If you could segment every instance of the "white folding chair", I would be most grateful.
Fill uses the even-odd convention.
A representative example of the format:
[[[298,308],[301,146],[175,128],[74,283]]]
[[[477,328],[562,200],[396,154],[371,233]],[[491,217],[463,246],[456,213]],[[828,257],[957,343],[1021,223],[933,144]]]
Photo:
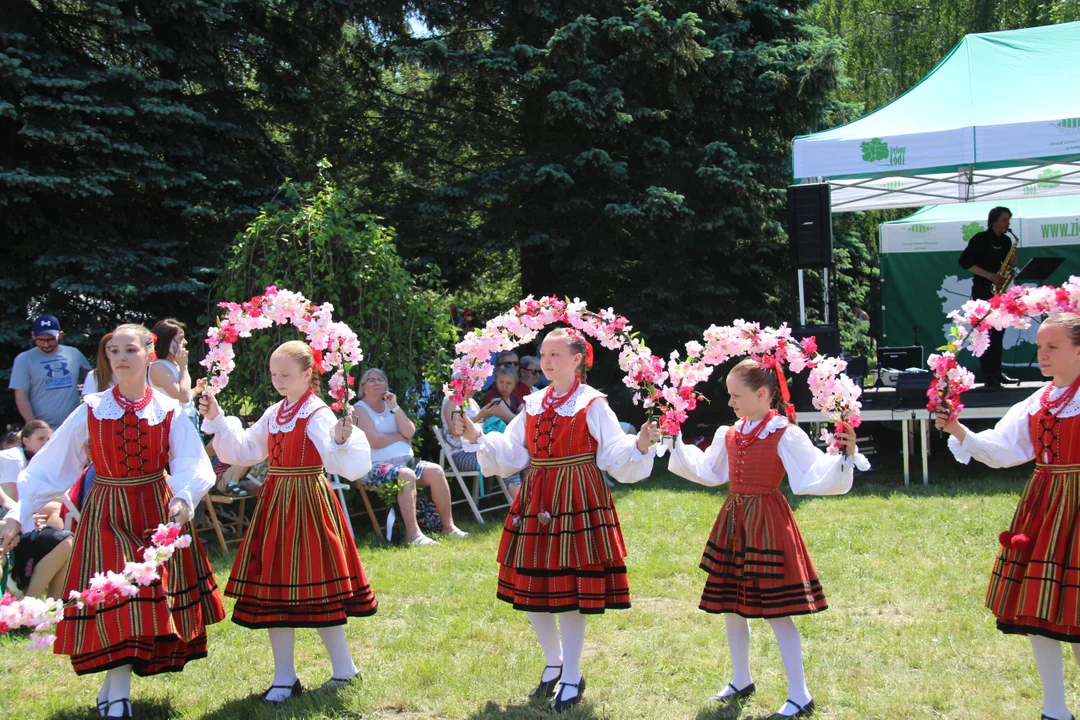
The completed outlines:
[[[355,539],[354,531],[345,498],[344,490],[350,487],[348,484],[341,482],[337,475],[333,474],[327,474],[330,488],[336,492],[348,525],[350,536]],[[374,518],[374,514],[372,511],[371,516],[376,531],[379,530],[377,522]]]
[[[459,468],[453,458],[453,449],[449,447],[442,429],[438,426],[433,426],[433,430],[440,447],[439,463],[443,467],[445,475],[454,477],[463,493],[464,499],[455,502],[467,502],[477,521],[483,524],[483,513],[509,508],[513,499],[502,477],[495,476],[499,486],[507,503],[484,507],[481,511],[478,504],[480,500],[480,484],[482,475],[479,470],[465,471]],[[468,488],[465,478],[472,478],[472,490]]]

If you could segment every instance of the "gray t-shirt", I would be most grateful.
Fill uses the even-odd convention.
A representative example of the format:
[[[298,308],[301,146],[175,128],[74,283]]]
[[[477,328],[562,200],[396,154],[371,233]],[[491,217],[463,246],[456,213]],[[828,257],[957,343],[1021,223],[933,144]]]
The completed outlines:
[[[45,353],[35,347],[16,356],[10,379],[9,390],[28,390],[32,410],[36,418],[46,421],[52,428],[56,429],[81,402],[79,384],[90,368],[88,361],[78,349],[60,344],[53,353]]]

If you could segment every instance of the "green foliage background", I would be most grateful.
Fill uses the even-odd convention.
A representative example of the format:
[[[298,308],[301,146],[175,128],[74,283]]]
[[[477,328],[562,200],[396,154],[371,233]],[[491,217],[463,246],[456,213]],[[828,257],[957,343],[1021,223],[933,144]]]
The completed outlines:
[[[438,408],[455,331],[445,307],[436,272],[416,276],[406,270],[395,249],[393,233],[381,225],[377,217],[364,213],[361,203],[320,175],[315,181],[303,183],[285,182],[276,201],[267,205],[231,246],[219,280],[214,284],[211,297],[241,303],[273,284],[301,293],[316,303],[331,302],[335,309],[335,319],[345,321],[357,334],[366,359],[355,375],[370,367],[382,367],[410,415],[415,418]],[[255,415],[280,398],[267,378],[269,355],[283,341],[300,337],[292,326],[277,326],[238,341],[236,367],[220,400],[226,409]],[[426,382],[433,390],[426,397],[419,392]]]

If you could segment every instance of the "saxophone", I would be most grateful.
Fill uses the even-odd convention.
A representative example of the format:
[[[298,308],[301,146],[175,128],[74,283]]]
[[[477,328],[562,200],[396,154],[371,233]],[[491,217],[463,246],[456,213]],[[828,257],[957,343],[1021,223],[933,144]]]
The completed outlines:
[[[1013,236],[1014,240],[998,272],[1002,279],[1000,283],[994,284],[993,289],[993,295],[999,295],[1005,292],[1010,286],[1015,278],[1017,271],[1015,260],[1015,253],[1020,241],[1010,228],[1005,231]]]

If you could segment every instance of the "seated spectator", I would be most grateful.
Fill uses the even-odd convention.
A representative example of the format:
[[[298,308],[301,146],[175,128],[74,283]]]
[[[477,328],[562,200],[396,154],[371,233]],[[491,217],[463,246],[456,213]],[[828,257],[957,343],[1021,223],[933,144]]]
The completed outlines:
[[[475,452],[463,451],[461,439],[450,434],[450,428],[455,407],[448,397],[443,397],[440,412],[444,437],[453,459],[458,468],[463,471],[474,471],[478,469],[478,464]],[[481,409],[477,403],[474,396],[467,400],[461,409],[467,416],[479,424],[493,415],[496,406],[501,406],[502,402],[494,401]],[[455,372],[454,379],[459,376]]]
[[[36,452],[42,449],[53,433],[50,427],[44,420],[35,420],[26,424],[18,434],[20,445],[0,452],[0,501],[5,511],[10,510],[18,500],[17,485],[19,474]],[[46,514],[50,516],[59,512],[59,507],[52,507],[54,503],[48,503]],[[58,528],[64,525],[60,522]]]
[[[510,414],[510,420],[524,409],[524,398],[517,392],[519,388],[519,375],[516,369],[503,366],[498,368],[495,374],[496,378],[493,388],[497,394],[493,401],[508,409]],[[510,422],[503,414],[494,413],[498,416],[503,418],[504,422]]]
[[[0,451],[18,447],[20,443],[19,433],[16,431],[7,431],[0,439]]]
[[[64,530],[60,514],[62,503],[55,499],[34,515],[36,527],[20,535],[20,542],[10,554],[12,578],[19,590],[28,596],[61,598],[73,545],[73,534]],[[18,499],[17,483],[19,474],[29,461],[47,442],[52,434],[51,428],[43,420],[35,420],[26,424],[19,434],[20,445],[0,452],[0,503],[5,511],[10,510]]]
[[[529,386],[521,382],[518,372],[520,363],[517,354],[513,351],[506,351],[496,355],[494,361],[495,371],[484,386],[485,394],[482,404],[486,405],[500,396],[494,385],[500,369],[504,368],[513,371],[516,377],[516,386],[512,392],[522,401],[529,394]]]
[[[474,330],[482,324],[474,312],[472,308],[468,308],[463,311],[461,321],[460,328],[463,335]]]
[[[112,387],[117,384],[117,380],[111,369],[106,352],[106,345],[112,336],[111,332],[105,334],[99,342],[96,357],[96,364],[94,370],[88,374],[83,383],[82,392],[83,397],[103,391]]]
[[[167,318],[157,322],[151,330],[156,338],[154,349],[158,359],[149,366],[148,379],[151,386],[178,401],[184,414],[199,428],[200,422],[193,398],[191,378],[189,374],[188,361],[189,355],[185,336],[186,324],[172,318]]]
[[[537,391],[543,386],[542,384],[545,379],[543,377],[539,358],[535,356],[524,356],[520,358],[519,372],[520,380],[522,384],[528,387],[527,395]]]
[[[410,441],[416,431],[416,426],[398,405],[396,395],[389,391],[387,375],[381,369],[370,368],[360,378],[360,399],[353,408],[356,425],[364,432],[371,447],[372,469],[360,482],[367,487],[373,488],[400,480],[405,483],[397,497],[406,531],[406,541],[414,545],[430,545],[436,542],[424,534],[417,523],[417,486],[429,488],[440,518],[442,535],[463,538],[469,535],[456,527],[452,517],[450,491],[444,472],[438,464],[415,459]]]
[[[38,526],[29,532],[21,533],[19,543],[10,554],[12,564],[11,575],[17,588],[28,597],[40,598],[45,596],[58,599],[62,598],[74,542],[74,533],[45,524],[45,517],[41,512],[34,516]]]

